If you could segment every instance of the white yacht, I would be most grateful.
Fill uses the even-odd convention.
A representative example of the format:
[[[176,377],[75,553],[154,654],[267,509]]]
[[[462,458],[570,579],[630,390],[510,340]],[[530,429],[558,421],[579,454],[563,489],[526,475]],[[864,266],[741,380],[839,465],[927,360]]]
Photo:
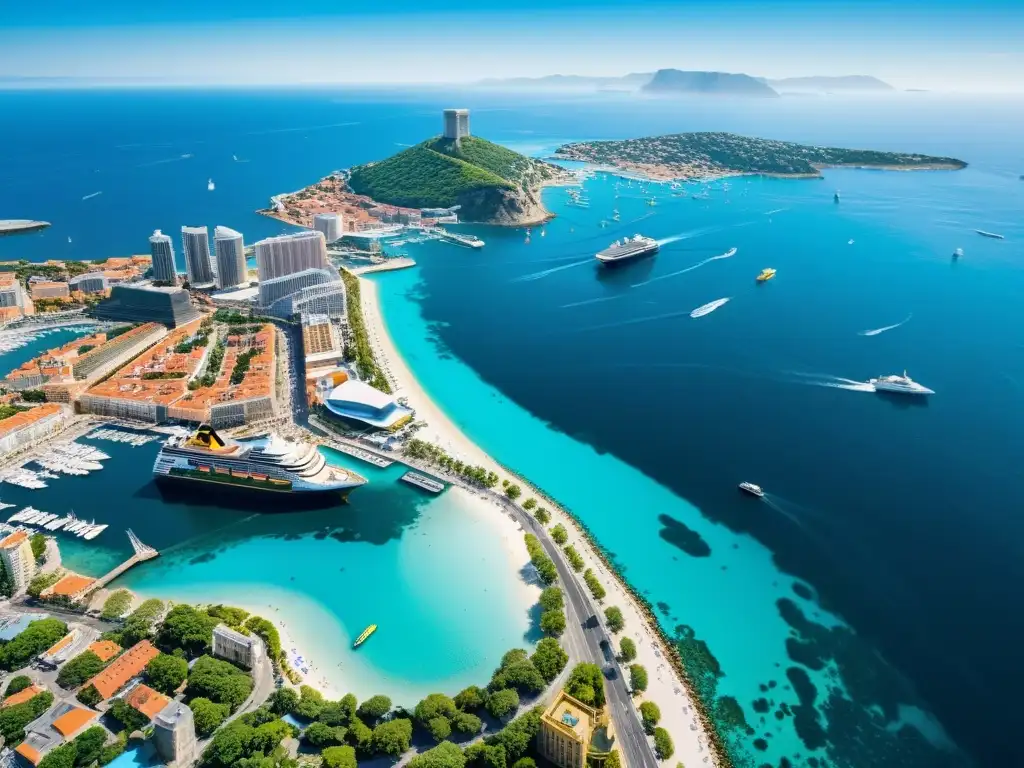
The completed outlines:
[[[963,249],[958,247],[954,250],[953,255],[954,258],[958,258],[963,256]]]
[[[91,540],[95,538],[109,526],[106,524],[100,524],[92,527],[83,537],[87,540]]]
[[[904,370],[904,375],[888,375],[875,378],[869,379],[869,383],[873,385],[876,392],[889,392],[916,395],[927,395],[934,394],[934,391],[912,380]]]
[[[764,497],[764,490],[758,485],[747,482],[741,482],[738,487],[741,491],[757,497]]]

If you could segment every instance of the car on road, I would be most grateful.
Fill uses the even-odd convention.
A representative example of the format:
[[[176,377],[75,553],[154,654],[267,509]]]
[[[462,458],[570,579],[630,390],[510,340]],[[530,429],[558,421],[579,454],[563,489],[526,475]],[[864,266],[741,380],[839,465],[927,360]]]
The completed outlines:
[[[609,641],[606,639],[602,639],[600,643],[600,647],[603,655],[606,662],[612,662],[614,657],[611,648]]]
[[[606,679],[610,681],[617,679],[617,671],[613,665],[609,664],[604,667],[602,671]]]

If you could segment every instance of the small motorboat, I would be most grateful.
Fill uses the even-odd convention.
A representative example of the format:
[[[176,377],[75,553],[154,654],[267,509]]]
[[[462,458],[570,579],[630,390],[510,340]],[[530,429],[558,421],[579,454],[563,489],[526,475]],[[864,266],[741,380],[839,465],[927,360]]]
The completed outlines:
[[[747,482],[741,482],[738,487],[741,491],[759,498],[764,496],[764,490],[758,485]]]
[[[773,278],[776,274],[776,270],[773,268],[765,268],[756,278],[756,282],[762,283],[767,281]]]
[[[956,248],[953,253],[953,257],[955,258],[959,258],[963,256],[963,249],[961,248]]]

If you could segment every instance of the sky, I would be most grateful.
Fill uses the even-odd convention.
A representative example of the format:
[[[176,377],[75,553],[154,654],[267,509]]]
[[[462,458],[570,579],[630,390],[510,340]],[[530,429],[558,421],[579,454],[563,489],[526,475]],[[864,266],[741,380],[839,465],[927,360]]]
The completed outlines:
[[[77,78],[86,83],[113,78],[153,80],[171,84],[458,83],[493,77],[543,76],[549,74],[616,75],[667,68],[737,72],[774,78],[809,75],[871,74],[901,88],[985,92],[1024,91],[1024,1],[893,0],[752,2],[748,0],[639,1],[635,0],[386,0],[306,0],[294,3],[265,0],[51,0],[45,3],[0,2],[0,78]]]

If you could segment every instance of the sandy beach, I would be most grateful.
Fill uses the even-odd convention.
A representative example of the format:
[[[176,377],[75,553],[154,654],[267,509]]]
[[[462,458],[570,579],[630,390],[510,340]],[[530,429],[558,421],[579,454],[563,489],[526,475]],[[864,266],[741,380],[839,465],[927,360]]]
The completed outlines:
[[[619,605],[625,618],[625,634],[636,641],[638,656],[636,662],[646,667],[649,677],[648,691],[636,703],[646,699],[656,702],[662,713],[661,726],[669,731],[675,746],[675,754],[665,763],[673,765],[681,761],[685,766],[717,765],[716,758],[694,702],[695,697],[669,661],[669,654],[659,635],[648,622],[641,606],[635,602],[626,588],[604,565],[599,556],[580,533],[571,517],[558,507],[550,506],[552,525],[560,522],[571,532],[570,539],[601,581],[608,594],[603,605]],[[417,419],[428,424],[416,436],[443,448],[449,455],[496,472],[500,477],[523,484],[522,479],[511,475],[498,463],[473,443],[430,398],[420,385],[403,359],[388,332],[382,316],[376,283],[361,277],[361,299],[364,318],[376,360],[393,385],[396,397],[406,397],[417,413]],[[543,496],[536,489],[526,484],[521,498]]]

